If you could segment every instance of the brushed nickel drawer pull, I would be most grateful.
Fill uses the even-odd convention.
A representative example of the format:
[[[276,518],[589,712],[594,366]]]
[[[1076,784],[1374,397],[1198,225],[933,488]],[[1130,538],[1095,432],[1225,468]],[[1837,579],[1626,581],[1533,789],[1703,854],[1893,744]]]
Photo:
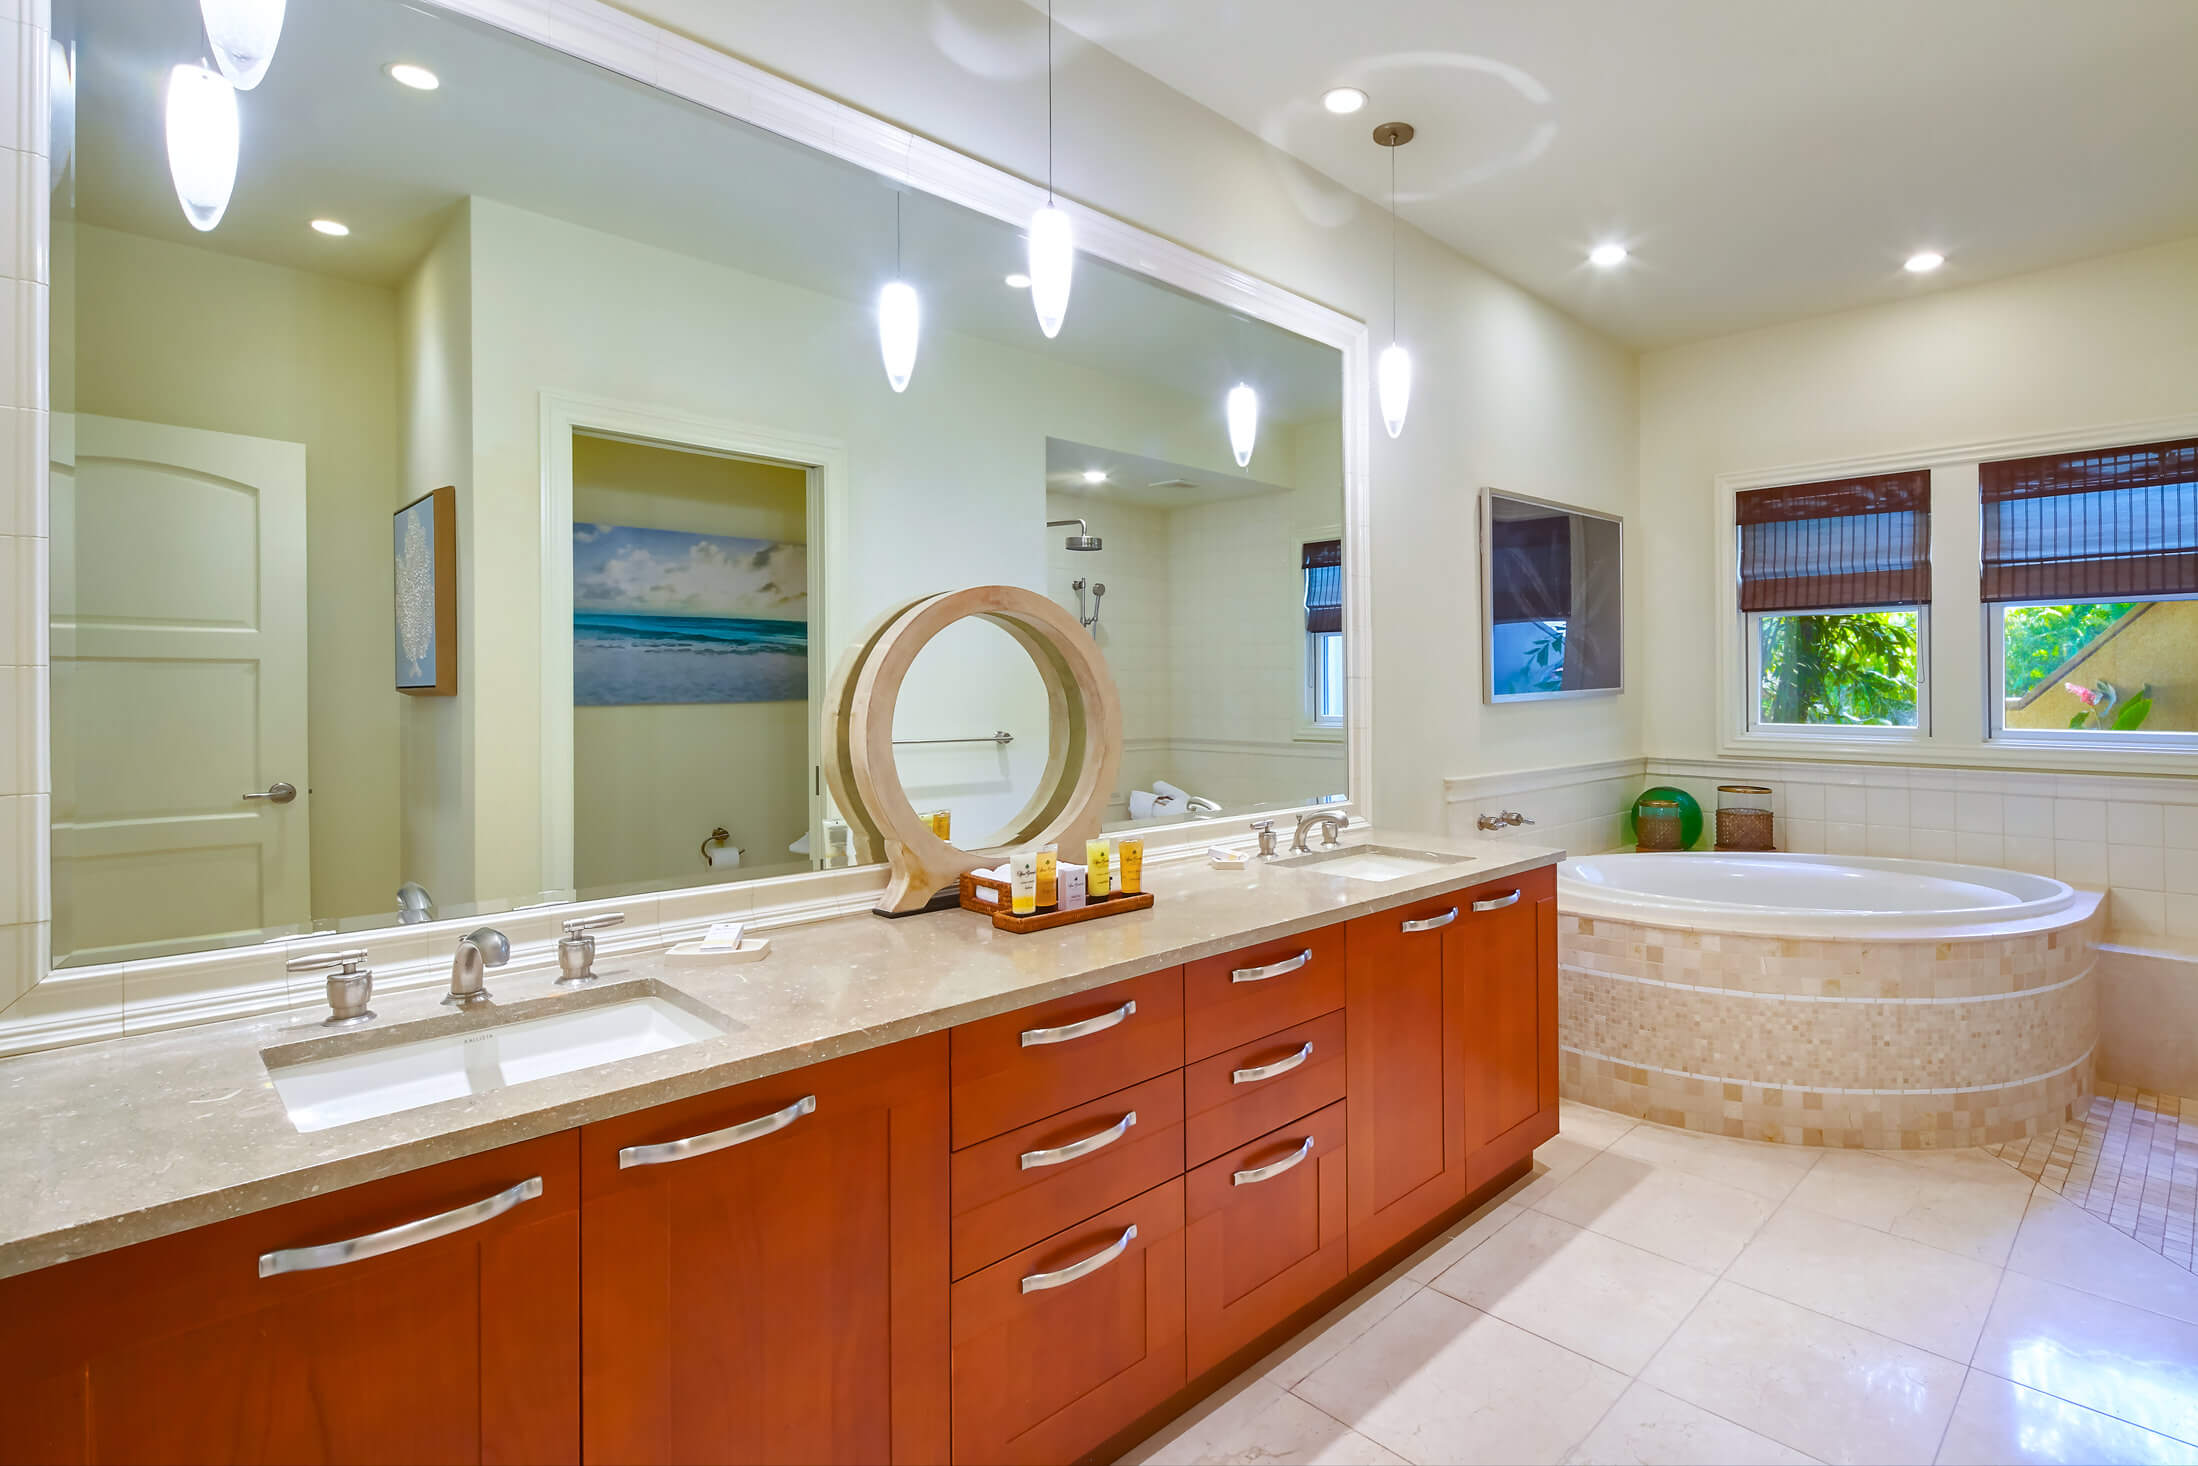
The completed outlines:
[[[1308,965],[1314,953],[1306,948],[1293,957],[1266,965],[1233,970],[1231,976],[1231,983],[1255,982],[1282,976],[1299,970]]]
[[[1057,1165],[1081,1158],[1116,1142],[1137,1122],[1137,1113],[1133,1110],[1123,1116],[1121,1120],[1089,1136],[1056,1148],[1035,1150],[1020,1155],[1020,1170]]]
[[[1057,1044],[1104,1031],[1118,1025],[1137,1012],[1135,999],[1126,1002],[1119,1008],[1092,1018],[1057,1027],[1026,1030],[1020,1034],[1020,1044],[1024,1047]]]
[[[768,1115],[711,1132],[663,1143],[626,1147],[619,1150],[619,1169],[666,1163],[718,1151],[772,1134],[815,1112],[817,1105],[816,1095],[810,1094]]]
[[[1308,1136],[1303,1141],[1299,1149],[1281,1160],[1261,1167],[1233,1172],[1232,1185],[1239,1186],[1263,1182],[1274,1178],[1296,1167],[1312,1152],[1316,1137]]]
[[[1065,1286],[1090,1275],[1119,1258],[1138,1235],[1137,1225],[1130,1224],[1117,1240],[1099,1252],[1058,1271],[1025,1276],[1021,1279],[1020,1290],[1026,1294]]]
[[[1482,900],[1476,900],[1471,903],[1471,909],[1476,913],[1500,910],[1516,904],[1521,899],[1522,891],[1515,889],[1504,896]]]
[[[1299,1067],[1308,1060],[1314,1050],[1313,1041],[1307,1041],[1298,1052],[1269,1064],[1235,1070],[1231,1077],[1232,1084],[1254,1083],[1282,1075]]]
[[[260,1278],[334,1267],[406,1249],[480,1225],[543,1193],[543,1179],[536,1175],[480,1201],[362,1236],[329,1244],[280,1250],[262,1254],[257,1261]]]
[[[1401,930],[1406,933],[1418,933],[1437,929],[1447,926],[1456,920],[1459,914],[1458,908],[1454,907],[1445,912],[1433,917],[1417,920],[1408,920],[1401,923]]]

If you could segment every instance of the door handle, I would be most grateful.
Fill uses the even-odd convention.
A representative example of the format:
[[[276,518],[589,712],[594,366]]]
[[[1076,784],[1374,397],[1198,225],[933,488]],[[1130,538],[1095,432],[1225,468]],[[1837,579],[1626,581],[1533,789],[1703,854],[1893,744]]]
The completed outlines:
[[[1473,901],[1470,906],[1475,913],[1491,912],[1509,907],[1516,904],[1520,901],[1523,892],[1519,889],[1515,889],[1505,895],[1494,898]]]
[[[817,1098],[811,1093],[768,1115],[711,1132],[663,1143],[625,1147],[618,1152],[618,1165],[621,1170],[644,1165],[662,1164],[711,1153],[749,1142],[777,1132],[817,1110]]]
[[[1456,920],[1459,914],[1458,908],[1452,907],[1447,911],[1433,917],[1417,920],[1407,920],[1400,923],[1401,930],[1406,933],[1416,933],[1434,930],[1447,926]]]
[[[283,781],[275,781],[265,792],[246,792],[241,797],[247,800],[267,800],[278,805],[291,803],[296,797],[298,792],[294,785]]]

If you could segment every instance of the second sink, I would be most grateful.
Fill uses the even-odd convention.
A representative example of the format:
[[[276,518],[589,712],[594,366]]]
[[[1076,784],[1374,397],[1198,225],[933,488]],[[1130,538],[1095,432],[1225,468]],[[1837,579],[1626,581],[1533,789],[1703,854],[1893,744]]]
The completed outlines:
[[[1387,881],[1434,871],[1447,866],[1468,863],[1472,857],[1445,855],[1440,853],[1361,844],[1330,847],[1280,859],[1275,864],[1291,867],[1313,867],[1321,873],[1374,881]]]

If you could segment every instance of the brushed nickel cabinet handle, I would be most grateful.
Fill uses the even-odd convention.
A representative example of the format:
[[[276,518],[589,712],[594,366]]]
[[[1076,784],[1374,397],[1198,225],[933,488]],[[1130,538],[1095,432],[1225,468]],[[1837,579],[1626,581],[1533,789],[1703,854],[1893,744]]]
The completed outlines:
[[[257,1261],[260,1278],[335,1267],[406,1249],[477,1226],[543,1194],[543,1179],[536,1175],[480,1201],[363,1236],[323,1245],[279,1250],[262,1254]]]
[[[1232,970],[1231,983],[1255,982],[1282,976],[1300,970],[1309,963],[1313,955],[1310,949],[1305,949],[1293,957],[1267,965]]]
[[[1097,1253],[1058,1271],[1025,1276],[1021,1279],[1020,1290],[1025,1294],[1062,1287],[1080,1280],[1103,1268],[1120,1257],[1138,1235],[1137,1227],[1133,1222],[1116,1241]]]
[[[1057,1027],[1026,1030],[1020,1034],[1020,1045],[1026,1047],[1055,1044],[1069,1041],[1115,1027],[1137,1012],[1134,998],[1115,1010],[1085,1020]]]
[[[1258,1082],[1290,1072],[1305,1063],[1314,1051],[1313,1041],[1307,1041],[1298,1052],[1270,1064],[1234,1070],[1231,1077],[1232,1084],[1242,1084]]]
[[[1447,926],[1456,920],[1459,914],[1458,908],[1454,907],[1443,913],[1433,917],[1417,920],[1408,920],[1401,923],[1401,930],[1406,933],[1418,933],[1437,929]]]
[[[1471,903],[1471,909],[1476,913],[1500,910],[1516,904],[1521,899],[1522,891],[1515,889],[1504,896],[1482,900],[1476,900]]]
[[[666,1163],[723,1150],[774,1133],[815,1112],[818,1102],[812,1093],[779,1110],[758,1118],[711,1132],[664,1143],[626,1147],[619,1151],[619,1169]]]
[[[1106,1147],[1122,1138],[1137,1121],[1137,1113],[1133,1110],[1124,1115],[1121,1120],[1089,1136],[1056,1148],[1035,1150],[1020,1155],[1020,1169],[1030,1169],[1056,1165],[1072,1161]]]
[[[1283,1159],[1265,1166],[1233,1172],[1232,1185],[1239,1186],[1264,1182],[1285,1173],[1300,1164],[1314,1148],[1316,1137],[1308,1136],[1303,1141],[1298,1150]]]

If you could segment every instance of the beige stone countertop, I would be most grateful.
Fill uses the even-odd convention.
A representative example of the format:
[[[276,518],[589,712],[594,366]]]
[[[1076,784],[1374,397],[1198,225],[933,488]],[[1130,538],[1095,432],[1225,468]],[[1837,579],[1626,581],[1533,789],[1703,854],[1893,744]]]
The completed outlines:
[[[599,987],[578,994],[554,988],[555,967],[491,970],[492,1008],[460,1014],[440,1005],[440,989],[375,994],[376,1022],[345,1033],[344,1046],[402,1041],[603,1000],[612,984],[668,990],[724,1028],[723,1037],[305,1134],[294,1129],[261,1056],[270,1047],[329,1038],[315,1009],[110,1040],[0,1062],[0,1278],[710,1091],[1557,862],[1563,852],[1511,841],[1460,840],[1377,828],[1353,830],[1345,843],[1387,845],[1461,857],[1430,873],[1377,882],[1252,861],[1243,871],[1214,870],[1203,858],[1147,861],[1153,908],[1029,935],[995,931],[983,915],[955,910],[889,920],[863,913],[771,930],[772,951],[762,962],[711,968],[668,964],[658,951],[598,958]]]

